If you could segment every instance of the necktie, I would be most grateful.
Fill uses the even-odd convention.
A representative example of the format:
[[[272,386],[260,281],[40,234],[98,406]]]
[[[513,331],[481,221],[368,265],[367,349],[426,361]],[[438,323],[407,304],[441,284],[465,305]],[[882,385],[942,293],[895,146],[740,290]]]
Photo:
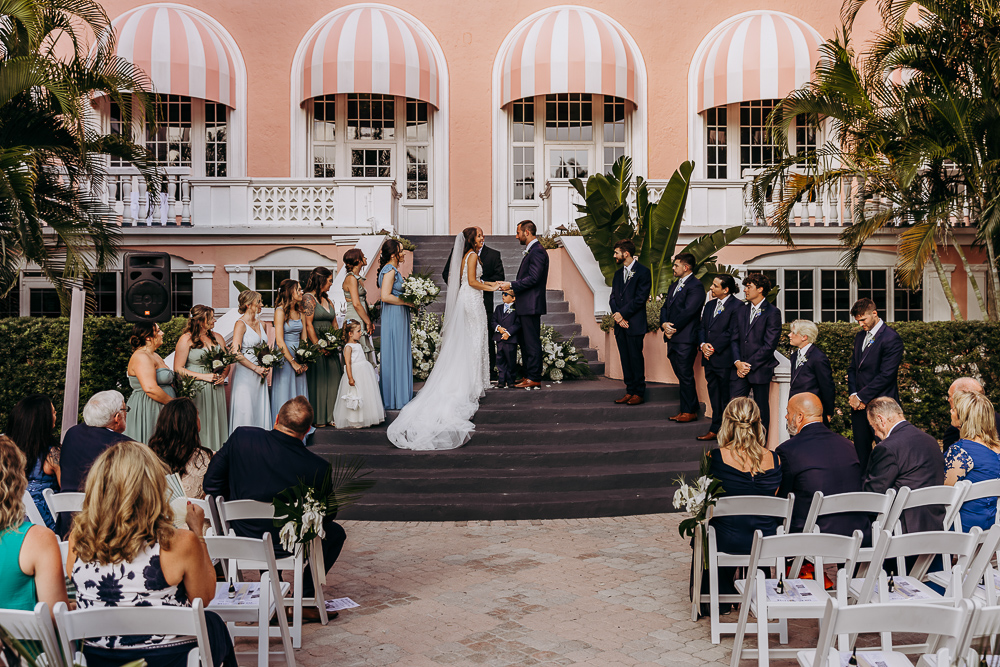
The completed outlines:
[[[504,313],[508,315],[511,311],[511,307],[509,305],[505,305],[504,309]]]
[[[797,355],[795,367],[797,370],[803,362],[803,353],[800,349],[797,354]]]
[[[873,332],[868,332],[863,343],[862,351],[865,351],[870,345],[873,341]]]
[[[718,315],[722,312],[723,308],[723,302],[720,300],[717,305],[714,313],[713,317],[718,317]]]
[[[631,272],[628,268],[624,268],[624,281],[626,284],[629,280],[631,276]]]
[[[753,307],[752,309],[750,321],[751,326],[754,322],[759,313],[759,308],[757,307]]]

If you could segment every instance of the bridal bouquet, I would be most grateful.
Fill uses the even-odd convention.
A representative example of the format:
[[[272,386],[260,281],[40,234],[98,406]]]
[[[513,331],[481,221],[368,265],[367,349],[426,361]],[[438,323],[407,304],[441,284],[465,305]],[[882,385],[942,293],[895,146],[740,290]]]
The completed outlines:
[[[263,341],[251,347],[251,352],[257,361],[257,365],[272,371],[282,366],[285,361],[283,354],[277,347],[272,347]],[[266,377],[260,377],[261,384],[266,384]]]
[[[233,364],[236,360],[236,355],[230,352],[227,348],[217,345],[208,348],[202,358],[202,366],[207,372],[216,373],[222,373],[228,366]]]
[[[341,329],[331,329],[318,338],[317,346],[321,354],[328,356],[334,355],[340,352],[344,346],[344,342],[342,337],[343,333]]]
[[[703,566],[707,567],[707,530],[704,530],[709,508],[715,505],[723,491],[721,483],[709,474],[711,462],[707,453],[702,456],[698,479],[689,485],[682,474],[676,481],[679,486],[673,498],[673,508],[682,509],[691,516],[681,522],[678,527],[680,535],[684,537],[694,537],[697,526],[702,525],[701,537],[703,541],[702,552],[705,562]]]
[[[440,289],[434,282],[429,274],[418,274],[414,273],[404,279],[402,287],[403,291],[400,298],[407,303],[417,306],[418,309],[434,302],[440,294]]]
[[[316,361],[320,354],[320,347],[306,341],[302,341],[293,353],[295,358],[298,363],[307,365]]]

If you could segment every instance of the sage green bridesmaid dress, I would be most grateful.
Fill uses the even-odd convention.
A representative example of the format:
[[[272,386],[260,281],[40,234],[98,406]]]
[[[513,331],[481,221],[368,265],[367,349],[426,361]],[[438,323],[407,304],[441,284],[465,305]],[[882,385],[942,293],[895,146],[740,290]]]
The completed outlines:
[[[225,396],[225,388],[221,385],[214,385],[205,381],[195,380],[195,387],[199,389],[193,398],[195,404],[198,410],[201,426],[200,435],[201,445],[214,452],[220,450],[228,436],[228,414]],[[208,372],[202,362],[207,350],[206,348],[190,348],[185,368],[193,372],[202,373]]]
[[[157,420],[163,405],[149,397],[143,390],[137,377],[128,374],[129,383],[133,391],[127,402],[129,409],[126,419],[126,426],[124,435],[135,441],[147,444],[154,433]],[[164,367],[156,370],[156,381],[160,388],[171,398],[175,398],[175,392],[172,385],[174,378],[174,372]]]
[[[306,375],[309,398],[314,410],[314,423],[320,425],[334,423],[334,409],[342,374],[342,368],[339,354],[327,356],[321,356],[319,360],[311,365]],[[335,314],[317,302],[314,313],[313,326],[318,338],[322,338],[325,333],[333,328],[335,320]]]

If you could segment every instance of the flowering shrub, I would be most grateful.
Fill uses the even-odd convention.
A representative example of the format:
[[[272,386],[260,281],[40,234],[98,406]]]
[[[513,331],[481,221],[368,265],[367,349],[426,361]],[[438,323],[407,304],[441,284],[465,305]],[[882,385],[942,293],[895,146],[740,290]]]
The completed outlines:
[[[440,316],[427,312],[422,312],[412,319],[410,326],[413,370],[413,376],[415,380],[425,380],[429,375],[440,350],[442,320]]]

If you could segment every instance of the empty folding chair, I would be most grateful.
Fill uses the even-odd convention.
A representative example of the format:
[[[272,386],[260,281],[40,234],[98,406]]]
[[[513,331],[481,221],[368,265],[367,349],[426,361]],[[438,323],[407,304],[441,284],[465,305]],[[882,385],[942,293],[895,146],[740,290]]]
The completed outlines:
[[[46,603],[38,602],[32,611],[0,609],[0,626],[15,639],[19,641],[37,663],[44,664],[48,667],[71,667],[64,658],[50,613]],[[38,660],[44,655],[43,661]]]
[[[84,493],[80,492],[74,492],[56,493],[47,488],[43,490],[43,497],[54,520],[58,518],[58,514],[66,512],[79,512],[82,508],[84,497]]]
[[[997,599],[994,572],[991,563],[1000,548],[1000,524],[995,524],[991,529],[980,534],[978,546],[973,558],[968,560],[968,567],[962,575],[963,598],[977,598],[988,604],[996,604]],[[942,587],[947,587],[951,580],[951,571],[930,572],[926,579]]]

